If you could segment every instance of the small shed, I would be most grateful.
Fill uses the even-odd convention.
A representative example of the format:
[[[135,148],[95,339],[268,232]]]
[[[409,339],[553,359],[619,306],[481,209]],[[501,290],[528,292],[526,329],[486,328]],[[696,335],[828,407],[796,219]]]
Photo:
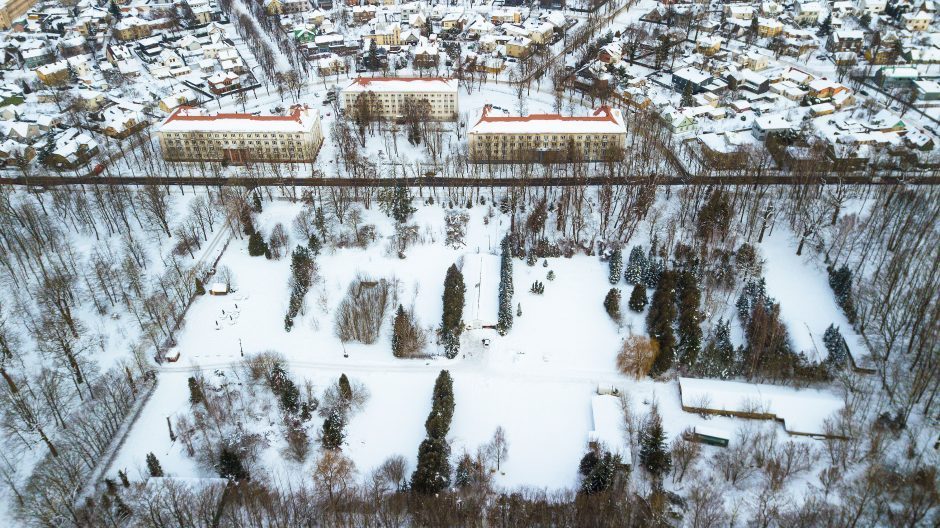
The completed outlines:
[[[229,290],[227,284],[218,282],[212,284],[209,291],[210,295],[227,295]]]
[[[164,354],[164,359],[168,362],[177,362],[180,357],[180,351],[176,348],[172,348]]]
[[[722,447],[727,447],[730,441],[730,434],[721,429],[702,426],[695,426],[693,430],[693,439],[701,443]]]

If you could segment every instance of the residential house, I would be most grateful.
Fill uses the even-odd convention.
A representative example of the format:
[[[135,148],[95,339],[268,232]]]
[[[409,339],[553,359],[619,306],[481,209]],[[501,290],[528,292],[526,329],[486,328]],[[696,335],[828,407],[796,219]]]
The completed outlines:
[[[223,94],[239,88],[240,86],[240,81],[239,76],[231,72],[219,72],[207,79],[210,90],[215,94]]]
[[[672,84],[675,91],[679,93],[683,93],[688,89],[694,94],[703,91],[705,86],[710,83],[713,79],[712,75],[697,68],[691,67],[687,67],[674,72],[672,76]]]
[[[933,18],[932,14],[925,11],[919,11],[916,13],[904,13],[901,17],[901,21],[907,31],[916,32],[928,31]]]
[[[99,145],[90,135],[76,128],[70,128],[55,138],[50,153],[46,156],[45,163],[53,168],[70,170],[78,168],[88,163],[99,151]]]
[[[524,59],[528,57],[532,52],[532,40],[526,37],[516,37],[505,44],[506,55],[513,58]]]
[[[803,26],[814,25],[818,22],[821,10],[821,6],[819,2],[811,2],[797,3],[795,7],[793,17],[795,22]]]
[[[856,53],[860,53],[864,44],[864,32],[860,30],[840,30],[838,31],[833,31],[830,35],[826,45],[826,49],[831,52],[835,52],[852,51]]]

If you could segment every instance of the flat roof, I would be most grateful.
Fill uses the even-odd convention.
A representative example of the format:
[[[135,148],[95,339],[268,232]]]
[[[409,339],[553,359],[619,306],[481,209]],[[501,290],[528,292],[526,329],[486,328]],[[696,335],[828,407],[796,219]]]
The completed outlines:
[[[160,126],[160,132],[183,132],[206,131],[231,132],[307,132],[312,131],[318,119],[317,110],[299,106],[295,107],[291,113],[286,115],[259,115],[232,113],[223,113],[211,114],[200,108],[184,107],[177,108]]]

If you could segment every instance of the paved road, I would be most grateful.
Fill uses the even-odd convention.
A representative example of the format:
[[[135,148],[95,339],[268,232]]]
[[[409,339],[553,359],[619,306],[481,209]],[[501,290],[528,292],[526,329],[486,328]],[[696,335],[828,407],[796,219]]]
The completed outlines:
[[[34,177],[0,177],[0,185],[20,185],[32,187],[44,187],[70,185],[175,185],[249,187],[279,186],[320,187],[388,187],[398,181],[412,187],[488,187],[638,185],[654,183],[658,185],[743,185],[766,184],[784,185],[808,183],[806,179],[794,179],[791,175],[777,173],[759,177],[734,175],[700,176],[681,176],[669,175],[638,177],[616,177],[592,176],[580,178],[570,177],[507,177],[503,178],[479,177],[431,177],[390,179],[386,178],[321,178],[305,177],[283,178],[261,178],[194,176],[147,177],[131,176],[112,177],[92,176],[66,177],[54,176]],[[940,177],[935,173],[916,173],[881,177],[858,173],[832,174],[816,177],[816,183],[874,184],[939,185]]]

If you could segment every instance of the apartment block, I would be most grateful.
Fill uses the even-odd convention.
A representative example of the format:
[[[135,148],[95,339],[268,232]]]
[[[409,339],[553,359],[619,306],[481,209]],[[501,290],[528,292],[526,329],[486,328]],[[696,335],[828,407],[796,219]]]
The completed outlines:
[[[408,99],[427,100],[430,105],[430,119],[435,120],[455,120],[458,112],[458,87],[457,80],[437,77],[421,78],[389,78],[379,77],[373,78],[359,77],[341,92],[343,106],[348,115],[352,115],[357,101],[359,97],[370,93],[375,96],[369,96],[374,102],[373,113],[385,119],[397,119],[403,117],[403,105]]]
[[[626,137],[626,127],[620,110],[601,107],[588,116],[563,116],[556,114],[534,114],[519,117],[496,115],[492,106],[488,104],[483,110],[480,118],[469,130],[469,154],[472,160],[479,162],[532,162],[598,161],[622,158]]]
[[[163,123],[159,130],[159,140],[164,161],[210,161],[243,164],[253,162],[313,162],[323,142],[319,113],[314,109],[304,106],[294,106],[287,115],[260,115],[229,113],[211,114],[200,108],[181,107],[175,110]]]

